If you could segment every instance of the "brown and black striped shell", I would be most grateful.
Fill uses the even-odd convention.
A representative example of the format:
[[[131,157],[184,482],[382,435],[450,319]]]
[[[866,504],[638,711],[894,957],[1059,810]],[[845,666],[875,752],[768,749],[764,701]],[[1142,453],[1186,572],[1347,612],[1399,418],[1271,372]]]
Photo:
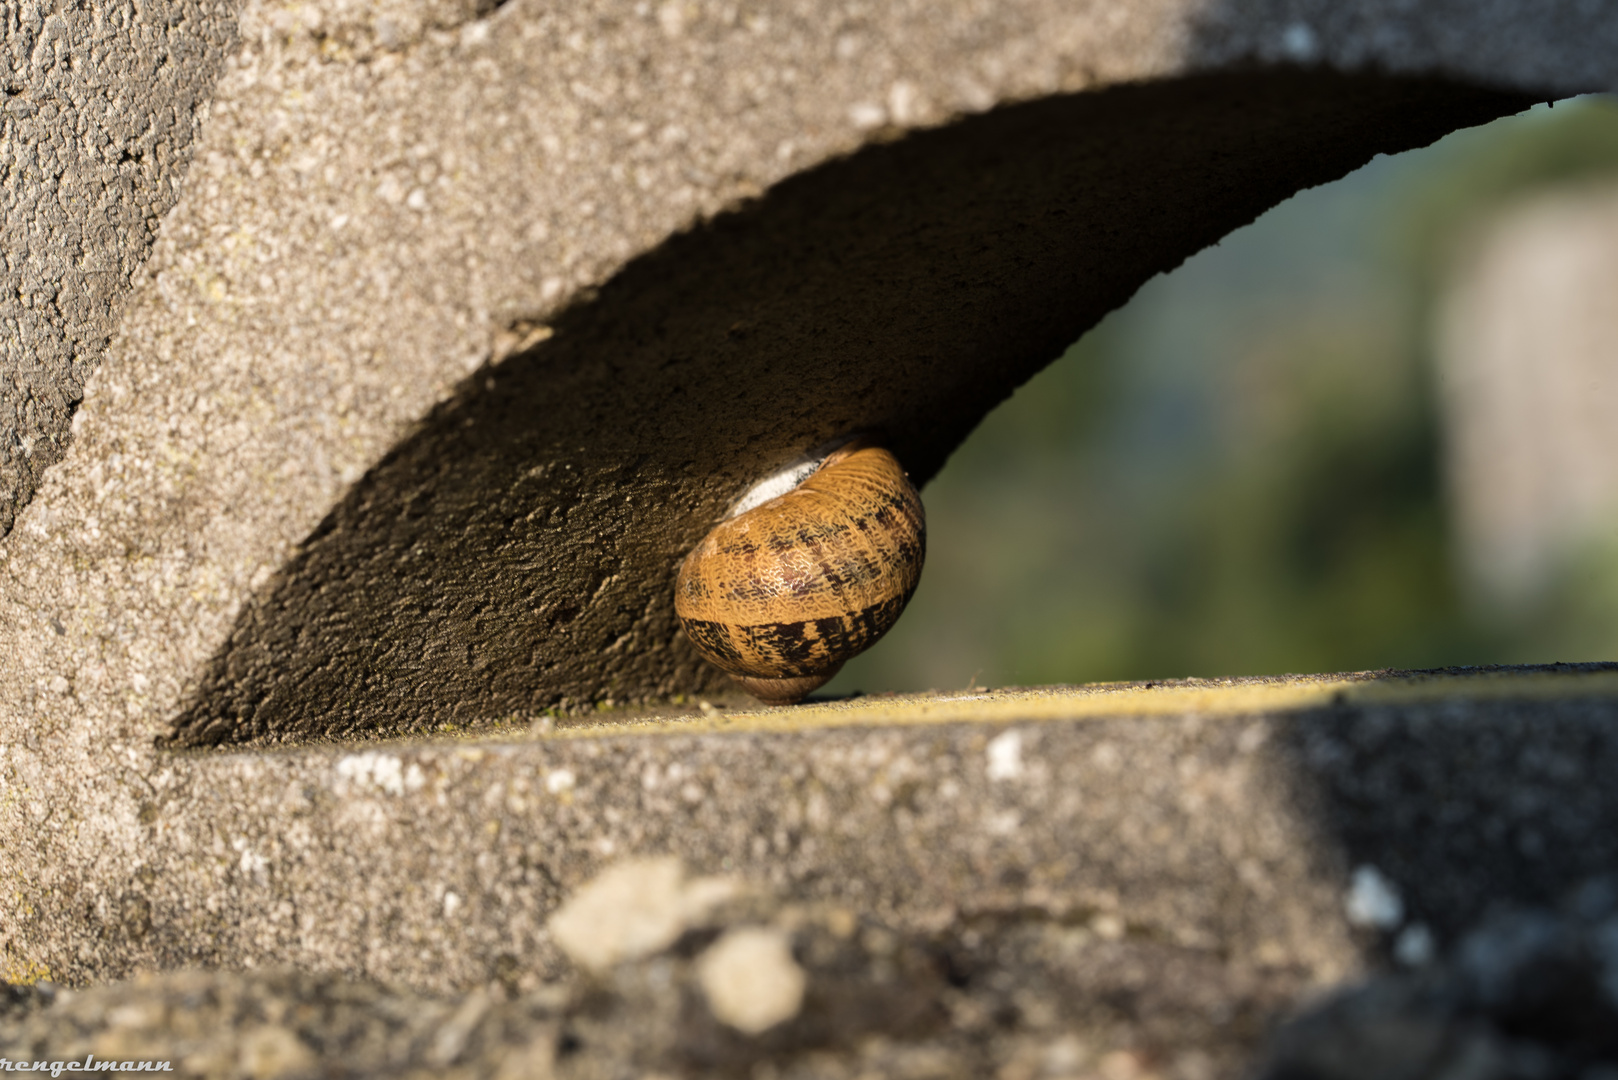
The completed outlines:
[[[790,491],[717,525],[684,560],[676,584],[675,610],[688,637],[708,660],[737,679],[750,693],[773,705],[795,702],[833,676],[843,663],[875,642],[896,622],[919,582],[925,551],[925,519],[920,497],[895,457],[883,448],[852,443],[827,457],[822,466]]]

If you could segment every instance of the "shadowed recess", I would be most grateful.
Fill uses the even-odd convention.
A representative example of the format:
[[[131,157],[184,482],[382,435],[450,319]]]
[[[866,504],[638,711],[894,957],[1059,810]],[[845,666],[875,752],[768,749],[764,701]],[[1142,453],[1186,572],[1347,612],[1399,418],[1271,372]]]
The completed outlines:
[[[852,430],[879,431],[918,484],[926,482],[987,412],[1143,284],[1302,188],[1341,177],[1379,152],[1398,152],[1530,105],[1532,96],[1435,81],[1283,70],[1191,78],[1039,100],[873,146],[785,181],[751,204],[666,241],[556,320],[550,339],[471,377],[345,496],[289,562],[248,604],[165,742],[181,746],[419,732],[485,723],[611,699],[634,702],[714,689],[723,683],[677,632],[672,587],[679,561],[745,486],[809,448]]]

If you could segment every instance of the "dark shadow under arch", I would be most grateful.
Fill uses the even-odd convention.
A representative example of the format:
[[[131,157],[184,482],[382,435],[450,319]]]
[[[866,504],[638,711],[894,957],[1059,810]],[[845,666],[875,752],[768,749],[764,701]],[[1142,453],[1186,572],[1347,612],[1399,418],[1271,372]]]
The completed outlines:
[[[1300,189],[1341,177],[1379,152],[1398,152],[1531,105],[1535,96],[1430,80],[1273,70],[1180,79],[1019,104],[868,148],[785,181],[754,203],[674,238],[632,262],[594,297],[557,319],[552,338],[469,379],[345,496],[289,563],[248,604],[165,742],[180,746],[432,731],[611,698],[633,701],[703,690],[719,681],[678,635],[672,613],[673,567],[740,488],[805,449],[846,431],[880,429],[917,481],[924,483],[988,411],[1143,284]]]

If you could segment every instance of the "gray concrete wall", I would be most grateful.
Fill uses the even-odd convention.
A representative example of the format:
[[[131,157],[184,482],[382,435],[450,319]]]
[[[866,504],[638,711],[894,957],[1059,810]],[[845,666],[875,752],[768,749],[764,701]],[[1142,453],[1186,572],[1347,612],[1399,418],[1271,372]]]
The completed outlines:
[[[10,974],[82,980],[181,967],[296,968],[469,995],[453,1006],[406,998],[366,1019],[378,989],[262,976],[138,984],[111,994],[193,1002],[120,1021],[93,996],[33,1033],[0,1027],[40,1053],[94,1036],[102,1057],[203,1053],[202,1046],[252,1042],[263,1024],[282,1024],[358,1073],[375,1053],[434,1055],[418,1028],[513,997],[503,1029],[518,1045],[572,1031],[575,1055],[556,1076],[617,1076],[629,1061],[686,1076],[771,1059],[788,1075],[854,1077],[875,1067],[860,1054],[926,1052],[933,1076],[988,1075],[1063,1038],[1093,1067],[1109,1054],[1134,1055],[1146,1076],[1236,1077],[1270,1025],[1289,1008],[1425,939],[1433,957],[1483,914],[1508,902],[1546,902],[1618,860],[1618,792],[1600,780],[1618,765],[1618,669],[1573,670],[1463,673],[1439,677],[1260,680],[880,698],[792,709],[685,716],[651,723],[506,730],[497,738],[166,755],[157,770],[114,774],[131,807],[128,817],[91,816],[54,804],[43,789],[7,788],[40,830],[67,839],[90,859],[17,869],[4,938]],[[718,1038],[686,965],[724,926],[785,926],[820,996],[802,1023],[755,1041]],[[763,908],[711,919],[653,874],[594,933],[625,938],[585,948],[551,916],[598,875],[635,858],[671,856],[762,901]],[[349,1042],[354,1023],[394,1029],[383,1042]],[[598,947],[624,961],[582,968]],[[231,1075],[235,1051],[202,1075]],[[674,927],[648,941],[640,920]]]
[[[420,872],[443,837],[522,836],[505,857],[592,866],[597,845],[679,847],[699,869],[744,856],[768,873],[773,833],[710,830],[769,808],[771,786],[736,787],[720,818],[687,817],[678,800],[632,811],[626,770],[692,753],[718,772],[781,784],[791,762],[821,754],[851,763],[837,782],[852,807],[883,734],[792,743],[741,733],[677,747],[625,739],[500,749],[433,746],[422,759],[463,787],[366,793],[319,740],[525,724],[549,707],[662,698],[715,684],[673,629],[669,589],[675,562],[725,503],[761,472],[850,427],[880,428],[923,481],[986,411],[1139,285],[1301,187],[1547,96],[1618,86],[1611,14],[1585,5],[1057,3],[837,5],[595,4],[420,8],[332,3],[245,6],[239,50],[215,89],[191,168],[75,417],[73,441],[0,546],[0,943],[8,974],[98,979],[138,964],[250,963],[273,955],[385,977],[466,984],[501,938],[532,943],[555,894],[525,879],[512,906],[484,905],[475,929],[448,927]],[[991,889],[1001,873],[1030,882],[1076,833],[1003,833],[981,799],[958,837],[961,887]],[[576,829],[547,802],[510,800],[563,768],[604,795]],[[874,863],[848,879],[868,889],[892,869],[895,913],[957,889]],[[942,786],[962,731],[920,730],[905,754]],[[1201,869],[1140,881],[1141,905],[1174,911]],[[444,851],[446,880],[480,880],[482,851],[469,840]],[[1074,871],[1051,878],[1059,899],[1124,883]],[[403,898],[379,924],[355,898],[357,882]],[[1166,749],[1139,799],[1178,797]],[[853,849],[806,865],[793,887],[835,876]],[[1197,868],[1222,859],[1217,829],[1187,856]],[[1293,897],[1308,907],[1333,889],[1325,871]],[[1606,758],[1565,752],[1570,784]],[[1240,912],[1208,931],[1245,949]],[[270,894],[256,884],[280,852],[291,862]],[[1303,882],[1313,859],[1305,844],[1286,854]],[[220,755],[199,746],[290,743]]]
[[[0,266],[0,534],[7,533],[48,467],[60,460],[69,442],[72,413],[115,331],[118,304],[153,244],[159,224],[178,198],[193,142],[218,76],[235,43],[234,3],[209,0],[158,0],[137,5],[54,4],[23,0],[0,11]]]

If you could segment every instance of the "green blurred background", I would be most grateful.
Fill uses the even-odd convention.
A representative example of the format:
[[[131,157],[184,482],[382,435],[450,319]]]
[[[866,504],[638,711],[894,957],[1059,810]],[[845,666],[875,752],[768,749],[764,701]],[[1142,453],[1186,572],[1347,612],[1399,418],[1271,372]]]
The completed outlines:
[[[1456,564],[1446,505],[1431,352],[1436,299],[1464,240],[1501,208],[1537,192],[1618,179],[1618,102],[1587,97],[1462,132],[1424,150],[1376,160],[1347,179],[1299,195],[1148,286],[988,417],[923,494],[929,517],[928,561],[921,586],[899,626],[824,689],[829,694],[1137,679],[1618,658],[1618,551],[1596,543],[1567,559],[1556,585],[1527,607],[1495,611],[1470,592]]]

